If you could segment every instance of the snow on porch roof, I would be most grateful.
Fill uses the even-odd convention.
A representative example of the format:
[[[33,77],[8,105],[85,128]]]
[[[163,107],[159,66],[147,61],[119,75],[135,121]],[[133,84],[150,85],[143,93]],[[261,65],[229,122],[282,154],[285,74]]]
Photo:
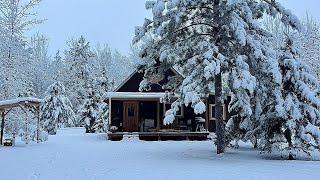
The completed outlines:
[[[165,94],[166,93],[153,93],[135,92],[109,92],[105,94],[106,99],[107,98],[124,99],[158,99],[162,98]]]

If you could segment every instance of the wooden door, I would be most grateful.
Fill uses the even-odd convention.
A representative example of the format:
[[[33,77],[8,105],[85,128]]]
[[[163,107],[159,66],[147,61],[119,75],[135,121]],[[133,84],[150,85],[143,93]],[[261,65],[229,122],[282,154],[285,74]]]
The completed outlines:
[[[123,114],[124,119],[124,123],[123,128],[124,128],[124,132],[138,132],[139,126],[138,128],[139,114],[139,103],[137,102],[124,102],[123,107],[124,107],[123,111],[124,115]]]

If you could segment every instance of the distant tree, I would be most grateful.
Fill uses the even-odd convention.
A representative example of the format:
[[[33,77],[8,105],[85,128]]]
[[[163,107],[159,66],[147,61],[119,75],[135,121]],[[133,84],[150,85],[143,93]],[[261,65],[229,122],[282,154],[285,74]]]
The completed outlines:
[[[98,69],[94,65],[94,54],[91,50],[89,42],[88,43],[82,35],[79,39],[74,39],[69,42],[69,49],[65,53],[65,59],[66,67],[63,73],[66,73],[63,75],[64,79],[64,83],[66,87],[68,96],[76,109],[83,104],[86,95],[86,91],[89,86],[89,84],[95,75],[95,71]]]
[[[309,15],[308,15],[303,19],[304,30],[294,38],[295,42],[300,49],[300,56],[302,61],[309,65],[313,72],[317,75],[318,79],[320,79],[320,28],[320,24],[313,18]]]
[[[122,54],[118,51],[112,51],[108,45],[106,44],[102,46],[98,44],[95,49],[95,56],[97,63],[97,67],[101,73],[96,77],[100,77],[102,73],[103,75],[104,73],[105,77],[112,81],[114,81],[114,86],[117,86],[124,80],[134,71],[135,63],[137,61],[130,56],[128,57]]]
[[[58,82],[56,82],[49,87],[46,93],[46,97],[41,105],[41,111],[40,118],[41,116],[41,121],[45,130],[51,135],[57,134],[56,133],[58,128],[65,127],[73,127],[76,121],[74,112],[73,112],[71,103],[67,97],[65,95],[65,89],[62,83]]]
[[[15,98],[26,93],[27,89],[33,89],[32,83],[30,79],[30,66],[31,54],[29,49],[27,46],[27,42],[24,36],[26,31],[32,26],[43,22],[43,20],[37,20],[37,14],[31,11],[42,1],[40,0],[29,0],[25,1],[15,0],[1,0],[0,7],[0,26],[2,39],[0,48],[1,48],[0,52],[1,58],[0,64],[1,72],[6,72],[1,74],[3,81],[1,88],[1,99]]]
[[[36,34],[31,38],[31,42],[30,43],[32,52],[31,61],[32,61],[30,71],[31,80],[33,85],[35,94],[36,96],[42,98],[47,88],[50,84],[50,77],[48,68],[49,66],[50,58],[48,54],[49,41],[44,35]]]
[[[308,65],[313,71],[317,76],[320,79],[319,71],[320,67],[320,56],[318,52],[320,51],[320,26],[318,22],[311,16],[307,14],[302,22],[302,30],[299,32],[296,31],[289,26],[285,25],[282,21],[280,16],[273,17],[265,16],[263,23],[265,29],[273,35],[270,39],[268,43],[272,46],[279,52],[280,52],[283,45],[287,39],[289,35],[296,45],[300,50],[300,59]],[[279,53],[278,56],[282,56]]]
[[[51,76],[51,81],[57,81],[61,82],[65,80],[66,77],[62,76],[65,74],[63,73],[65,70],[65,64],[62,57],[61,56],[60,51],[57,51],[54,57],[52,62],[50,63],[50,67],[51,67],[49,71],[50,71],[49,73]]]

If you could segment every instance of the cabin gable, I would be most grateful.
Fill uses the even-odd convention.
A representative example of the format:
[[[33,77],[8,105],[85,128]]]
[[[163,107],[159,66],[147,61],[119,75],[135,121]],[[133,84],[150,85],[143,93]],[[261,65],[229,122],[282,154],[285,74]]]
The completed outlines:
[[[131,76],[122,83],[115,91],[116,92],[140,92],[139,89],[140,83],[143,81],[144,73],[142,72],[135,71]],[[164,92],[166,91],[162,89],[162,85],[163,85],[168,82],[168,79],[169,77],[177,75],[177,72],[173,69],[169,69],[165,74],[165,78],[159,84],[155,84],[151,85],[151,89],[147,92],[153,93],[157,93]]]

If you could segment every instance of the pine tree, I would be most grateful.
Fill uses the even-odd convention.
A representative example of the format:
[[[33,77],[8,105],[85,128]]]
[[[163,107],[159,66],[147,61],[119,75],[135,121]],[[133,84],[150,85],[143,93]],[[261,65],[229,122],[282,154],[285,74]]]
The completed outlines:
[[[92,87],[88,88],[87,97],[79,112],[80,120],[82,123],[86,128],[86,132],[89,133],[102,133],[107,131],[108,129],[108,105],[102,100],[104,100],[103,96],[106,92],[110,92],[112,90],[113,84],[113,83],[108,80],[103,73],[102,77],[95,78],[92,83]]]
[[[49,87],[46,93],[46,96],[41,106],[41,111],[40,118],[41,116],[41,121],[45,130],[51,135],[57,134],[56,133],[58,128],[63,127],[73,127],[76,121],[75,120],[75,115],[72,109],[72,106],[69,100],[65,95],[65,89],[62,83],[58,82],[56,82]]]
[[[294,27],[300,27],[296,17],[291,14],[274,1],[254,1],[248,0],[238,1],[216,0],[196,0],[190,1],[174,0],[160,0],[156,1],[147,1],[146,8],[152,9],[153,19],[146,19],[143,26],[137,28],[134,42],[141,46],[140,56],[144,62],[142,69],[145,73],[144,81],[140,85],[140,90],[148,90],[150,85],[162,80],[166,71],[173,67],[178,67],[185,77],[173,77],[168,86],[173,88],[171,94],[176,94],[180,96],[167,113],[165,122],[172,122],[175,113],[182,104],[191,105],[194,109],[196,114],[202,114],[207,109],[201,99],[211,93],[215,93],[216,102],[217,142],[218,153],[224,153],[224,130],[222,106],[225,96],[222,90],[222,74],[229,74],[228,85],[233,95],[231,105],[232,114],[239,114],[238,120],[231,119],[228,125],[241,127],[244,132],[239,134],[244,134],[255,127],[255,123],[249,118],[255,113],[259,117],[269,112],[274,111],[276,106],[283,103],[277,98],[281,88],[279,79],[280,75],[275,56],[265,42],[268,35],[257,23],[262,18],[264,13],[274,16],[278,14],[284,15],[282,21]],[[256,106],[269,110],[260,112],[253,107],[252,99],[254,95],[261,96]],[[262,100],[274,108],[270,109],[263,107]],[[262,93],[256,92],[257,87],[261,88]],[[253,137],[248,135],[247,139]]]
[[[89,88],[88,91],[86,98],[84,102],[84,103],[80,109],[79,114],[80,120],[86,129],[86,133],[95,133],[96,131],[95,127],[96,128],[101,128],[101,126],[99,125],[97,125],[100,112],[100,105],[101,99],[99,95],[92,89],[94,88]]]

